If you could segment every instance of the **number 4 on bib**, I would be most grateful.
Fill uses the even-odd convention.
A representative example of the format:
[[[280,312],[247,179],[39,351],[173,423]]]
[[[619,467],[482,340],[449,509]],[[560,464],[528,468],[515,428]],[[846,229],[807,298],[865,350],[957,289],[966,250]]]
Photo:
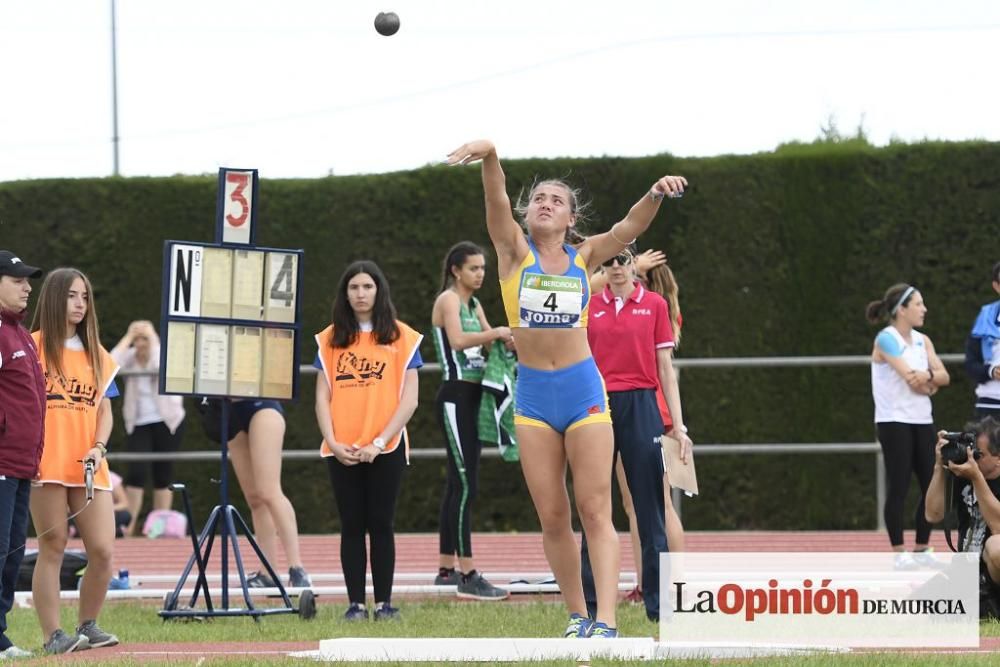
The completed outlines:
[[[583,285],[580,277],[525,273],[522,278],[519,294],[519,304],[520,326],[527,328],[579,328],[583,304]]]

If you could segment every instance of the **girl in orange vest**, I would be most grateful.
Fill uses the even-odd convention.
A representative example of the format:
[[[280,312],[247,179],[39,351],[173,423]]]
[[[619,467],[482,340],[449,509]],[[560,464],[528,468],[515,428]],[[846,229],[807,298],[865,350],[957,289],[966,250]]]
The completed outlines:
[[[418,368],[423,365],[418,347],[423,337],[397,318],[386,278],[374,262],[362,260],[351,264],[340,279],[333,306],[332,324],[316,335],[318,353],[315,365],[320,369],[316,389],[316,415],[322,436],[321,455],[325,456],[341,523],[340,554],[350,605],[344,616],[349,622],[369,618],[365,605],[366,533],[371,541],[371,562],[376,621],[398,619],[399,611],[390,605],[395,563],[394,517],[408,450],[405,426],[418,406]]]
[[[47,653],[63,653],[118,644],[118,638],[100,629],[96,623],[112,574],[112,552],[116,532],[109,470],[105,458],[107,442],[114,423],[109,399],[119,396],[114,380],[119,367],[100,343],[98,321],[90,280],[74,268],[60,268],[49,273],[44,281],[31,329],[38,348],[46,380],[47,400],[44,449],[30,503],[33,524],[38,537],[39,552],[32,579],[33,602],[39,618]],[[75,520],[89,560],[80,588],[79,626],[69,635],[60,628],[59,575],[68,536],[67,511],[76,514]],[[83,460],[95,463],[93,499],[88,505]]]

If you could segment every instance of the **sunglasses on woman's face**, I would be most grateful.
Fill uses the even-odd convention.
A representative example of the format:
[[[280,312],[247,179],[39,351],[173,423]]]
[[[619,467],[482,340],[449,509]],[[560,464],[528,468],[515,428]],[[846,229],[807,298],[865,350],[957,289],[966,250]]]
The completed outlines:
[[[631,256],[627,254],[620,254],[606,261],[601,265],[604,267],[609,267],[613,266],[616,261],[619,267],[627,266],[632,260]]]

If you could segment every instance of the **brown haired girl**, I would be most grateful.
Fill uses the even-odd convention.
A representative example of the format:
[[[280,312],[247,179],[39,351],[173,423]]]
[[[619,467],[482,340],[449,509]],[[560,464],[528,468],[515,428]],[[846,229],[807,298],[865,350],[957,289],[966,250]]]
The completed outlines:
[[[376,621],[398,620],[400,611],[391,605],[395,563],[394,522],[397,502],[408,457],[408,445],[405,426],[417,407],[419,386],[417,370],[422,364],[419,349],[422,336],[397,318],[388,282],[376,263],[362,259],[349,265],[339,281],[333,307],[332,324],[316,335],[318,354],[314,365],[321,371],[317,378],[315,408],[318,425],[323,438],[320,454],[325,458],[341,522],[340,556],[350,604],[343,617],[349,621],[367,620],[365,579],[367,554],[366,535],[371,545],[370,557]]]
[[[44,650],[48,653],[63,653],[118,644],[118,638],[100,629],[96,624],[112,574],[112,551],[116,533],[110,476],[105,456],[113,422],[110,399],[119,396],[114,380],[119,367],[100,344],[98,320],[90,280],[76,268],[59,268],[49,273],[43,283],[38,305],[31,327],[46,377],[47,401],[44,450],[30,504],[33,523],[38,537],[39,552],[32,579],[32,596],[44,638]],[[60,628],[59,575],[68,536],[67,511],[73,514],[89,560],[80,586],[79,626],[69,635]],[[94,463],[93,499],[88,501],[84,461]]]

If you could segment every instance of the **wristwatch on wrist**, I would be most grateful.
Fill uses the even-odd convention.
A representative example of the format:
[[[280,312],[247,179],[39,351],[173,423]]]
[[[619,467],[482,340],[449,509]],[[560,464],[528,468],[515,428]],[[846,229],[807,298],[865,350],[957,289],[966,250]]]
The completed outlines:
[[[373,438],[372,444],[379,452],[383,452],[386,447],[386,443],[384,439],[380,437]]]
[[[107,450],[105,443],[99,441],[94,443],[93,447],[100,451],[102,457],[106,456]]]

